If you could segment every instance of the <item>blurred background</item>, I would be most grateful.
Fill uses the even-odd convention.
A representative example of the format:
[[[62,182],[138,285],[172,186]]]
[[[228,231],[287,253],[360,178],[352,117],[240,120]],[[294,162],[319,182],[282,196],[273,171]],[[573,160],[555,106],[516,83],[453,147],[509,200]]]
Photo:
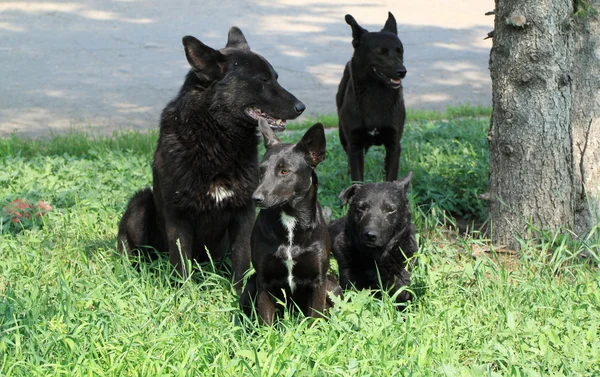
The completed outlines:
[[[407,108],[443,110],[449,105],[491,105],[491,83],[488,70],[488,60],[491,41],[483,39],[493,28],[493,18],[483,15],[494,8],[494,0],[429,0],[425,1],[391,0],[372,1],[356,0],[323,1],[313,0],[192,1],[132,0],[81,0],[77,1],[0,1],[0,137],[14,134],[35,137],[78,128],[106,133],[114,130],[157,128],[161,110],[176,94],[188,69],[181,42],[182,36],[192,34],[213,48],[224,48],[229,27],[235,24],[243,30],[252,49],[266,57],[280,74],[280,83],[308,106],[304,117],[335,113],[335,93],[345,65],[352,55],[351,30],[344,20],[345,14],[351,13],[361,26],[370,31],[381,30],[390,10],[398,21],[398,35],[405,46],[405,63],[408,73],[403,85]]]

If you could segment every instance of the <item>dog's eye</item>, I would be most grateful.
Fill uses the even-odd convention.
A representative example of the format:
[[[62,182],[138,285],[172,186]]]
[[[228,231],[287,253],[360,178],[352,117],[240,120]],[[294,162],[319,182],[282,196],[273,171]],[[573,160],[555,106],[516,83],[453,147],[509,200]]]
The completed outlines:
[[[381,48],[379,51],[380,54],[383,55],[388,55],[388,49],[386,48]]]
[[[281,169],[280,173],[281,175],[285,175],[289,174],[290,171],[289,170],[284,168],[285,169]]]
[[[389,207],[385,209],[385,212],[388,214],[392,214],[396,212],[396,208],[393,208]]]
[[[356,209],[358,212],[362,212],[366,211],[367,207],[366,205],[362,204],[358,204],[356,208]]]
[[[265,83],[269,82],[271,80],[267,77],[260,77],[260,81],[264,82]]]

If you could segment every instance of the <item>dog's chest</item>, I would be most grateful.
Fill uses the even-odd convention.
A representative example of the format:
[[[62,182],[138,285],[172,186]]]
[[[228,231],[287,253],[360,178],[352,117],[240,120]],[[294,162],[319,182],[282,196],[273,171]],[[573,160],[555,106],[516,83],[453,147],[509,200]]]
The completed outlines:
[[[227,199],[235,195],[234,191],[223,185],[211,185],[206,195],[211,196],[214,201],[217,205],[223,203]]]
[[[350,134],[353,140],[361,140],[363,144],[367,146],[374,145],[380,145],[388,143],[393,141],[397,139],[398,132],[395,128],[383,125],[374,126],[369,124],[369,126],[365,125],[364,127],[355,129],[350,132]]]
[[[315,245],[319,241],[314,239],[312,232],[302,228],[297,218],[280,211],[273,220],[277,220],[282,226],[275,225],[270,228],[278,228],[275,234],[276,238],[272,244],[273,250],[266,255],[261,264],[262,275],[266,283],[274,289],[287,288],[294,294],[302,287],[314,285],[316,279],[320,278],[320,268],[319,249]]]
[[[282,211],[281,214],[281,222],[284,228],[287,232],[287,244],[281,245],[276,253],[282,258],[287,270],[287,280],[291,291],[294,292],[296,285],[293,274],[293,268],[296,262],[293,257],[294,239],[294,233],[296,226],[297,222],[297,218],[289,215]]]
[[[170,205],[195,214],[208,211],[244,207],[251,203],[251,196],[257,185],[257,154],[255,145],[238,145],[234,143],[228,147],[223,146],[221,140],[215,140],[215,144],[209,148],[201,143],[189,145],[171,137],[160,144],[155,155],[155,167],[160,177],[162,191]]]
[[[380,134],[380,130],[378,128],[374,128],[372,129],[367,131],[367,134],[371,136],[372,137],[378,136]]]

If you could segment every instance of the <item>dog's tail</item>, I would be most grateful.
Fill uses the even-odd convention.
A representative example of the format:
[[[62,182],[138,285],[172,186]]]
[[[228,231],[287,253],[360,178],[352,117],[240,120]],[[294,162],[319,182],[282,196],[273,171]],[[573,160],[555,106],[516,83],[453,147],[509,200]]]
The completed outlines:
[[[135,193],[130,200],[126,210],[119,224],[117,240],[117,249],[121,252],[126,252],[131,256],[137,256],[142,255],[154,259],[157,257],[156,249],[162,249],[161,234],[158,228],[157,219],[157,213],[151,189],[148,187]]]

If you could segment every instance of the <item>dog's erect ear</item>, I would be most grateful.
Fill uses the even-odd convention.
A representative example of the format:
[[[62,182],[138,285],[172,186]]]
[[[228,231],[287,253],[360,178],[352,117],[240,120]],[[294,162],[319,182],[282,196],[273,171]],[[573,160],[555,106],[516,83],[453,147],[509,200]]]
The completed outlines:
[[[347,188],[343,191],[340,193],[339,198],[341,202],[342,207],[350,203],[357,190],[363,184],[359,183],[356,183]]]
[[[325,159],[326,146],[326,142],[323,125],[320,123],[316,123],[305,133],[301,140],[297,143],[295,148],[297,148],[303,151],[305,155],[305,159],[308,165],[314,168]]]
[[[228,48],[233,48],[245,50],[251,50],[244,35],[238,27],[232,26],[229,31],[228,36],[228,40],[226,46]]]
[[[225,71],[225,59],[224,55],[208,46],[204,44],[193,36],[185,36],[182,40],[187,60],[193,70],[200,79],[211,81],[219,79]]]
[[[351,26],[352,30],[353,41],[352,42],[354,48],[358,47],[360,44],[360,40],[363,34],[368,32],[366,29],[362,28],[350,14],[346,14],[345,19],[346,23]]]
[[[264,118],[260,117],[258,121],[258,126],[260,131],[263,136],[263,139],[265,148],[268,148],[272,146],[280,143],[280,141],[273,130],[268,124],[268,123]]]
[[[399,180],[394,182],[405,192],[407,192],[411,181],[413,176],[413,172],[411,170],[406,176]]]
[[[383,29],[381,31],[385,32],[389,32],[397,35],[397,23],[395,19],[395,18],[391,12],[388,12],[388,18],[385,24]]]

